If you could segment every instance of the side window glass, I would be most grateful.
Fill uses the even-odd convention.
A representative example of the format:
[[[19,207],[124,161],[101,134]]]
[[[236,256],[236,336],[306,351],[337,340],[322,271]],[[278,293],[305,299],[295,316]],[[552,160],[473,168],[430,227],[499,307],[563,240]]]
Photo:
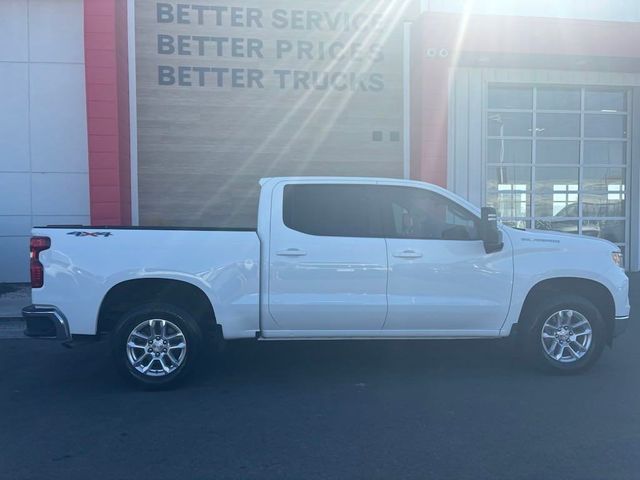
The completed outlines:
[[[371,185],[328,184],[291,184],[284,187],[283,222],[288,228],[307,234],[320,236],[363,237],[384,237],[380,213],[375,204],[372,195]]]
[[[398,187],[385,187],[386,193],[385,209],[387,210],[387,228],[389,232],[389,237],[402,238],[452,240],[479,240],[478,220],[473,214],[454,202],[436,193],[416,188]]]

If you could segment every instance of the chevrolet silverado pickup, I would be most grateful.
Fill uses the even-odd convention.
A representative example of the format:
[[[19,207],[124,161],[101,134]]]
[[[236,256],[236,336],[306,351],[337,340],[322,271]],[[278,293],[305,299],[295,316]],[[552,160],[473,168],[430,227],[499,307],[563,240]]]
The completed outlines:
[[[522,351],[536,364],[563,372],[580,372],[594,363],[620,330],[625,327],[629,317],[628,282],[619,248],[606,240],[575,235],[512,229],[499,222],[494,208],[478,208],[443,188],[416,181],[368,178],[291,177],[262,179],[256,229],[63,226],[34,228],[31,246],[32,305],[24,309],[28,336],[56,338],[65,343],[109,334],[115,365],[125,375],[146,386],[164,386],[183,378],[192,368],[210,336],[223,340],[250,338],[261,340],[332,339],[431,339],[515,337]]]

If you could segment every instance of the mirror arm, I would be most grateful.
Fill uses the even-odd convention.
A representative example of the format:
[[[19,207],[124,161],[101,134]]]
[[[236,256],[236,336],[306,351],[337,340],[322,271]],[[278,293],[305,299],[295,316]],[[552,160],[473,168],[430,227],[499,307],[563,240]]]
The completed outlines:
[[[484,246],[486,254],[487,253],[494,253],[502,250],[504,246],[504,242],[501,241],[496,243],[484,241]]]

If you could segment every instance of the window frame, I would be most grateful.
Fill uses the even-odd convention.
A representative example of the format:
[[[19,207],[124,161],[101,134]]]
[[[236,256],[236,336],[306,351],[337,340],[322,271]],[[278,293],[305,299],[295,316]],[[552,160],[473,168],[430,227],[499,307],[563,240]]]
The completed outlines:
[[[313,182],[300,182],[298,183],[288,183],[283,186],[282,193],[281,219],[285,228],[301,234],[317,237],[342,238],[367,238],[442,241],[481,241],[480,234],[480,217],[473,211],[446,195],[432,189],[418,186],[399,184],[385,183]],[[307,232],[294,227],[287,222],[286,213],[287,187],[303,187],[305,186],[324,186],[333,187],[337,186],[354,187],[363,187],[369,190],[369,202],[373,209],[372,214],[379,216],[378,220],[381,235],[370,234],[366,236],[342,235],[326,235]],[[385,200],[388,192],[395,188],[408,189],[419,191],[441,198],[448,204],[453,206],[458,210],[468,215],[469,219],[474,222],[478,238],[459,239],[420,238],[399,236],[389,228],[393,223],[393,214],[390,207],[390,213],[385,213]],[[375,195],[370,195],[374,191]]]

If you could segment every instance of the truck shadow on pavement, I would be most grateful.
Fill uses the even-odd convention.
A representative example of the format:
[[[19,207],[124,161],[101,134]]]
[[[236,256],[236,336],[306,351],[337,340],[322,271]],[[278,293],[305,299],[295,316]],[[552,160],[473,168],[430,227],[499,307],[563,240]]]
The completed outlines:
[[[503,340],[457,340],[417,341],[323,341],[277,342],[236,341],[227,343],[222,352],[206,351],[200,357],[198,366],[178,389],[238,387],[243,384],[258,388],[267,385],[313,385],[317,388],[347,383],[357,384],[393,380],[410,382],[431,377],[461,378],[530,374],[535,371],[516,355],[511,344]],[[39,358],[37,364],[25,359],[22,369],[33,370],[40,386],[51,383],[57,390],[66,386],[74,390],[141,390],[119,376],[112,365],[108,341],[103,340],[98,342],[78,345],[70,349],[61,348],[58,344],[44,340],[12,340],[12,348],[27,347],[38,351],[26,356]]]
[[[229,343],[221,354],[208,354],[205,362],[214,364],[218,378],[240,375],[249,376],[289,376],[330,380],[361,375],[373,376],[378,374],[412,376],[446,371],[450,374],[472,370],[480,371],[513,370],[515,357],[511,344],[504,341],[494,340],[470,341],[433,340],[397,341],[366,341],[252,342],[241,342]],[[196,375],[204,379],[206,372],[199,371]]]

